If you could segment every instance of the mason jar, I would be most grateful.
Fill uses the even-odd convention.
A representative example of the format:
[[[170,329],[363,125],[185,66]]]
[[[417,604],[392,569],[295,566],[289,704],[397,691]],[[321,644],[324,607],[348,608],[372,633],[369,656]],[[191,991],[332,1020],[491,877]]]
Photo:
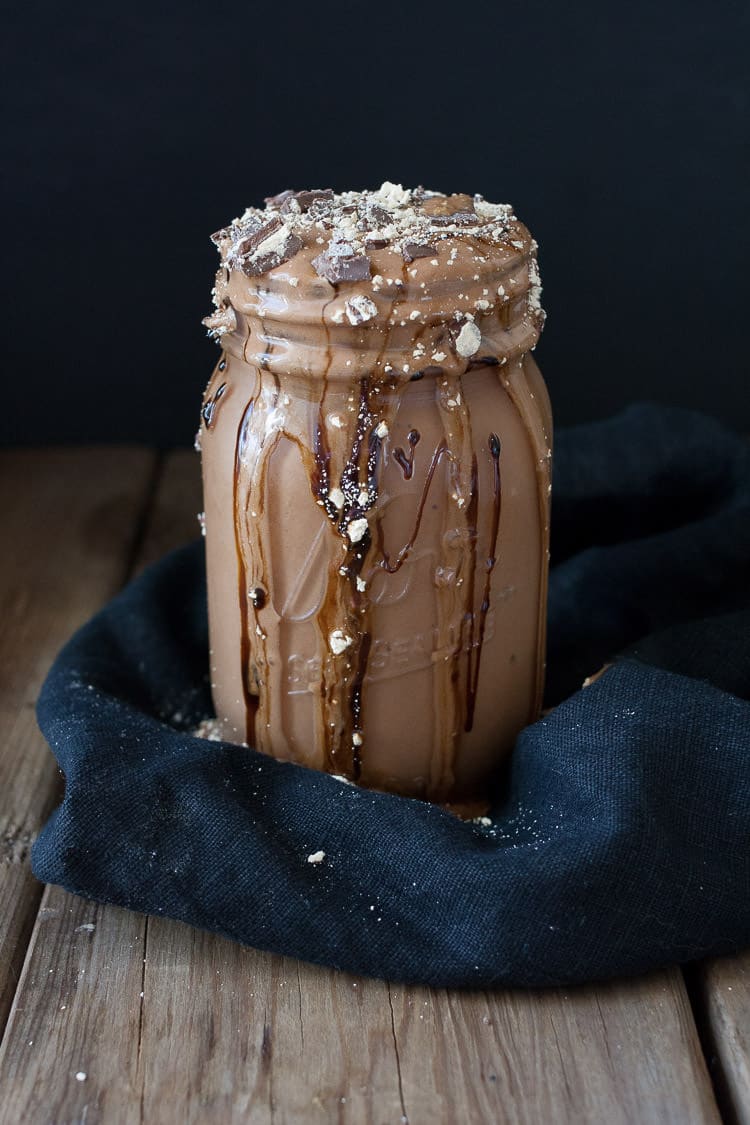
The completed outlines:
[[[212,693],[223,736],[279,758],[338,775],[364,786],[437,802],[467,814],[479,811],[520,730],[539,716],[543,689],[550,490],[551,418],[547,389],[531,353],[542,325],[534,241],[509,208],[503,212],[477,197],[408,193],[419,241],[394,238],[411,220],[392,223],[355,201],[359,240],[346,225],[348,262],[324,260],[338,236],[334,201],[380,197],[379,213],[398,214],[390,184],[375,193],[348,193],[284,211],[283,202],[317,193],[284,193],[253,214],[255,261],[244,262],[247,214],[214,236],[223,255],[214,295],[217,310],[205,321],[223,349],[203,399],[199,439],[203,463]],[[279,243],[279,216],[288,233]]]

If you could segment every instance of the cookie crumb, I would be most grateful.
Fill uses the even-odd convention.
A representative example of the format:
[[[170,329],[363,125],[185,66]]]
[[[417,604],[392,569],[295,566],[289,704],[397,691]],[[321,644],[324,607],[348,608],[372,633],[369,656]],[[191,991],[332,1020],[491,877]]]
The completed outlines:
[[[475,354],[479,349],[481,345],[481,333],[478,327],[471,320],[467,320],[463,325],[456,339],[455,344],[456,350],[459,355],[465,358],[469,358]]]
[[[339,655],[345,651],[353,642],[351,637],[344,633],[343,630],[338,629],[333,631],[329,636],[329,645],[332,651],[335,655]]]

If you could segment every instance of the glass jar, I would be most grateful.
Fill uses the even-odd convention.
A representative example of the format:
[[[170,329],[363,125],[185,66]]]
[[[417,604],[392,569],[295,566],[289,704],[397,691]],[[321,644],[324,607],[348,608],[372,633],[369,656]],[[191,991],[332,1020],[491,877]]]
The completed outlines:
[[[259,275],[237,268],[237,230],[218,232],[225,263],[217,277],[217,312],[206,321],[223,348],[204,397],[200,436],[203,459],[212,692],[225,737],[278,757],[342,776],[361,785],[439,802],[468,813],[480,808],[519,731],[539,715],[543,684],[548,551],[551,417],[545,385],[531,353],[542,323],[533,239],[513,215],[506,236],[487,253],[477,233],[453,232],[429,245],[435,257],[404,255],[398,272],[385,246],[368,247],[369,276],[331,281],[319,272],[320,236]],[[452,215],[468,198],[427,195]]]

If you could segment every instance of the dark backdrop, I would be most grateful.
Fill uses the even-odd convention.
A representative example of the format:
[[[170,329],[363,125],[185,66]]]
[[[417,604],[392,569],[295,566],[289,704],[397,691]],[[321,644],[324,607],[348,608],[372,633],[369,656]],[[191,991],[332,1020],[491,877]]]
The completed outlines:
[[[208,310],[216,256],[207,235],[252,203],[287,186],[377,186],[384,178],[446,190],[479,191],[493,201],[511,201],[539,240],[548,325],[537,353],[550,386],[558,421],[588,420],[642,396],[702,408],[745,428],[750,424],[745,310],[748,220],[744,68],[749,44],[747,4],[635,0],[629,4],[479,3],[461,5],[156,3],[52,5],[31,1],[3,15],[7,120],[5,226],[2,441],[19,443],[134,439],[171,445],[192,440],[200,395],[217,353],[198,321]]]

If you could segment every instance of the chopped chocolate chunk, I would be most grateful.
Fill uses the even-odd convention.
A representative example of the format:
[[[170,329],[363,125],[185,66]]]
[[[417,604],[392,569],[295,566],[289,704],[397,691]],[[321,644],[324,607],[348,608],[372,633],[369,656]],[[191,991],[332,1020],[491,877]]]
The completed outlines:
[[[286,202],[297,194],[293,189],[287,189],[276,195],[265,198],[264,202],[270,207],[275,208],[279,208]]]
[[[478,225],[479,219],[475,212],[473,211],[456,211],[450,214],[430,215],[430,221],[432,225],[437,227]]]
[[[318,275],[335,284],[344,281],[356,281],[370,279],[370,258],[355,252],[349,253],[343,252],[340,248],[341,244],[332,243],[325,251],[312,260],[312,265]]]
[[[334,197],[334,193],[332,189],[312,189],[297,192],[295,197],[302,213],[306,213],[310,209],[313,204],[320,202],[328,202],[332,201]]]
[[[292,258],[303,246],[302,240],[277,216],[273,216],[269,221],[240,241],[233,250],[233,265],[249,276],[258,276]]]
[[[368,206],[367,211],[370,221],[380,226],[388,225],[393,222],[393,215],[388,210],[376,203],[372,202]]]
[[[432,245],[415,241],[407,241],[402,246],[402,256],[407,263],[419,258],[433,257],[437,255],[437,248]]]
[[[384,248],[388,245],[390,240],[388,238],[380,237],[374,237],[370,235],[365,235],[365,245],[366,249],[380,249]]]
[[[268,207],[279,210],[283,215],[296,214],[306,214],[315,203],[330,203],[334,197],[333,189],[317,189],[296,191],[289,189],[272,197],[267,197],[265,201]]]
[[[265,223],[240,241],[235,248],[235,252],[238,257],[242,257],[254,253],[258,248],[260,244],[283,226],[282,220],[278,216],[274,216]]]

